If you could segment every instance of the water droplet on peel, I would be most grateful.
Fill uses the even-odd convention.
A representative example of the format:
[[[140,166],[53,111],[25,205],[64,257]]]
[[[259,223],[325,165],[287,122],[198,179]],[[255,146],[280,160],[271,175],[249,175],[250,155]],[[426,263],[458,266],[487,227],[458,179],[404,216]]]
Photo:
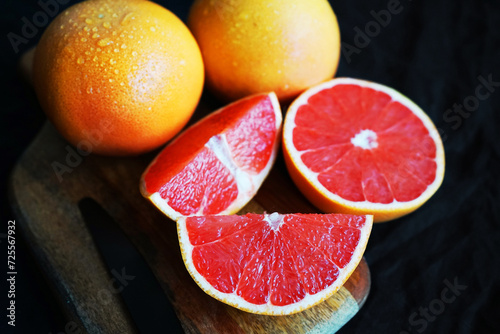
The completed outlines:
[[[119,70],[117,69],[115,69],[114,72],[115,74],[119,74]]]
[[[93,22],[92,19],[88,18],[86,18],[85,21],[85,23],[90,24],[94,23]]]
[[[124,26],[130,23],[130,20],[134,19],[133,14],[133,12],[129,12],[131,13],[126,14],[120,22],[120,24]]]
[[[105,38],[100,40],[99,39],[98,44],[99,46],[103,47],[110,44],[111,42],[112,41],[108,38]]]
[[[131,39],[133,39],[133,35],[129,35],[127,36]]]
[[[103,27],[108,28],[112,27],[111,26],[111,24],[110,23],[106,21],[106,22],[103,23]]]
[[[81,42],[85,42],[88,40],[85,38],[81,38]]]
[[[91,54],[90,51],[85,51],[85,55],[89,56]]]
[[[119,16],[115,13],[113,13],[112,16],[114,18],[118,17]]]
[[[99,19],[104,18],[104,14],[100,13],[98,16],[98,18],[101,18]]]
[[[101,52],[101,49],[99,48],[96,49],[97,52]]]
[[[116,48],[115,47],[114,52],[119,52],[119,50],[120,49]]]
[[[93,88],[92,87],[88,87],[86,91],[87,91],[88,94],[93,94]]]
[[[126,47],[125,43],[124,45],[123,43],[121,46],[122,49],[125,49]]]
[[[180,65],[185,65],[186,61],[184,59],[180,61]]]
[[[110,78],[109,81],[111,84],[113,81],[113,79]]]
[[[135,51],[133,51],[132,53],[132,57],[133,55],[134,57],[138,55],[139,54]]]
[[[84,63],[84,59],[81,57],[80,56],[77,60],[78,65],[79,64],[83,64]]]
[[[60,29],[64,29],[64,25],[62,25],[61,24]]]
[[[115,32],[114,30],[112,33],[113,36],[116,36],[117,34],[116,30]]]
[[[150,31],[155,32],[156,31],[155,27],[150,27]]]
[[[98,57],[96,56],[94,56],[93,60],[95,63],[98,59]]]
[[[110,59],[110,64],[116,64],[116,61],[114,59]]]
[[[124,82],[120,82],[120,86],[124,86]]]
[[[123,38],[126,36],[124,34],[119,34],[121,35],[118,37]]]
[[[98,28],[97,27],[93,27],[92,30],[93,32],[97,32],[98,30]]]
[[[95,32],[92,36],[92,38],[96,39],[96,38],[100,37],[100,35],[96,33]]]

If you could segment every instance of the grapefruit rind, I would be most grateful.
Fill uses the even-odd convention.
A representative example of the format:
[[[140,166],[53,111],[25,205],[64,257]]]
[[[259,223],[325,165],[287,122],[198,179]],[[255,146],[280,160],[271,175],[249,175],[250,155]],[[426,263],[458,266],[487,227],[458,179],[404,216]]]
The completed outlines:
[[[238,187],[238,196],[229,206],[218,214],[223,215],[227,215],[236,213],[248,203],[255,195],[270,171],[276,160],[277,154],[280,144],[281,133],[282,115],[279,101],[275,93],[272,92],[267,94],[271,101],[275,117],[275,123],[276,132],[270,157],[264,168],[257,174],[245,171],[239,168],[231,157],[228,144],[224,133],[216,135],[210,138],[204,146],[211,150],[218,158],[220,162],[232,172]],[[162,198],[159,191],[152,194],[148,193],[144,181],[144,177],[148,172],[150,166],[154,165],[159,156],[159,154],[150,164],[143,174],[140,189],[142,195],[147,198],[161,211],[172,220],[176,221],[184,215],[171,207],[166,199]],[[208,115],[196,123],[197,124],[216,113],[223,112],[224,109],[240,101],[236,101],[224,107],[223,107]],[[203,215],[203,206],[199,211],[189,215],[192,216]],[[169,144],[174,146],[178,136]]]
[[[339,268],[339,274],[336,280],[327,288],[313,295],[308,294],[301,300],[295,303],[283,306],[274,305],[269,302],[261,305],[252,304],[241,297],[234,293],[224,293],[217,290],[198,272],[192,260],[193,247],[189,239],[189,235],[186,226],[186,217],[182,217],[177,220],[177,228],[178,236],[182,257],[187,270],[198,286],[206,293],[212,297],[224,303],[236,308],[250,313],[275,316],[290,315],[304,311],[324,301],[329,298],[339,290],[349,278],[357,267],[361,260],[365,251],[369,238],[373,224],[373,215],[365,215],[366,219],[363,227],[359,229],[361,233],[359,241],[352,255],[351,260],[343,269]]]
[[[364,80],[349,78],[336,78],[311,88],[299,96],[289,107],[283,124],[283,148],[285,163],[293,181],[310,202],[324,212],[331,213],[341,213],[361,215],[374,214],[374,222],[383,222],[395,219],[412,212],[424,204],[439,188],[444,178],[445,164],[444,150],[440,135],[431,119],[421,108],[408,98],[392,88],[384,85]],[[356,202],[347,200],[331,192],[323,185],[319,181],[316,173],[310,170],[302,161],[300,157],[301,153],[293,146],[293,130],[295,126],[294,120],[299,106],[306,104],[309,98],[321,91],[339,85],[348,85],[348,84],[371,88],[377,91],[381,91],[387,94],[395,101],[399,102],[410,109],[422,122],[436,146],[436,155],[435,160],[437,167],[435,179],[422,194],[413,200],[405,202],[394,201],[388,204],[365,201]]]

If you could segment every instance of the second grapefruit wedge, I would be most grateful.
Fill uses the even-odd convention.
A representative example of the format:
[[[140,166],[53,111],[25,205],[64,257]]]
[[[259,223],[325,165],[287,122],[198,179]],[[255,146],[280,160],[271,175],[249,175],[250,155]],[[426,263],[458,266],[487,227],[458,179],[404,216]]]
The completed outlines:
[[[171,219],[176,220],[182,216],[228,214],[236,213],[253,197],[268,174],[276,158],[279,142],[282,117],[278,100],[274,93],[251,96],[237,101],[210,114],[183,132],[159,153],[143,174],[140,188],[142,194]]]
[[[323,301],[333,295],[344,283],[356,268],[364,253],[372,227],[373,216],[361,216],[337,214],[254,214],[194,217],[180,218],[177,222],[178,237],[184,262],[189,272],[198,285],[208,294],[225,303],[242,310],[253,313],[271,315],[288,315],[305,310]]]

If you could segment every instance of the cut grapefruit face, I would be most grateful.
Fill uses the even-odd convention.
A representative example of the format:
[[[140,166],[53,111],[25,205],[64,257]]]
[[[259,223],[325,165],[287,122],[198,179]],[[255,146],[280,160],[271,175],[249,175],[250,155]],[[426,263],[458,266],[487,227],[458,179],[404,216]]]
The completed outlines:
[[[233,103],[210,114],[180,134],[176,139],[163,149],[144,172],[141,179],[141,193],[170,218],[175,220],[183,216],[200,215],[231,214],[237,212],[254,196],[269,172],[275,160],[280,140],[282,116],[279,103],[274,93],[251,96]]]
[[[376,83],[351,78],[337,78],[309,89],[297,98],[288,109],[283,127],[283,148],[286,164],[293,180],[305,196],[322,211],[358,214],[373,214],[375,222],[392,220],[414,211],[424,203],[437,191],[443,180],[445,167],[444,150],[440,136],[431,120],[417,105],[395,90]]]
[[[337,214],[273,214],[257,214],[192,217],[180,218],[177,222],[178,237],[184,262],[189,272],[198,285],[208,294],[225,303],[242,310],[253,313],[271,315],[287,315],[305,310],[323,301],[333,295],[351,275],[361,260],[372,228],[373,216],[361,216]]]

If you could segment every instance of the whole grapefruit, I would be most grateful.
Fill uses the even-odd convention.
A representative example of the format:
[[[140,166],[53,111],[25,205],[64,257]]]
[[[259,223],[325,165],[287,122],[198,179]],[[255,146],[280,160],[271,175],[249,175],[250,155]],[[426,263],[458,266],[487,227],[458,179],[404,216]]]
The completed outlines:
[[[199,47],[186,25],[170,11],[152,2],[141,0],[87,0],[71,7],[57,16],[45,31],[36,49],[33,69],[35,89],[40,103],[47,116],[64,138],[74,145],[85,150],[106,155],[137,155],[157,148],[178,133],[189,120],[199,101],[204,81],[204,68]]]
[[[332,9],[327,0],[230,0],[224,1],[196,0],[191,7],[188,19],[188,24],[199,45],[204,59],[208,84],[217,95],[227,100],[234,100],[255,93],[274,91],[281,101],[289,100],[311,86],[331,78],[335,73],[338,65],[340,53],[340,39],[338,22]]]

